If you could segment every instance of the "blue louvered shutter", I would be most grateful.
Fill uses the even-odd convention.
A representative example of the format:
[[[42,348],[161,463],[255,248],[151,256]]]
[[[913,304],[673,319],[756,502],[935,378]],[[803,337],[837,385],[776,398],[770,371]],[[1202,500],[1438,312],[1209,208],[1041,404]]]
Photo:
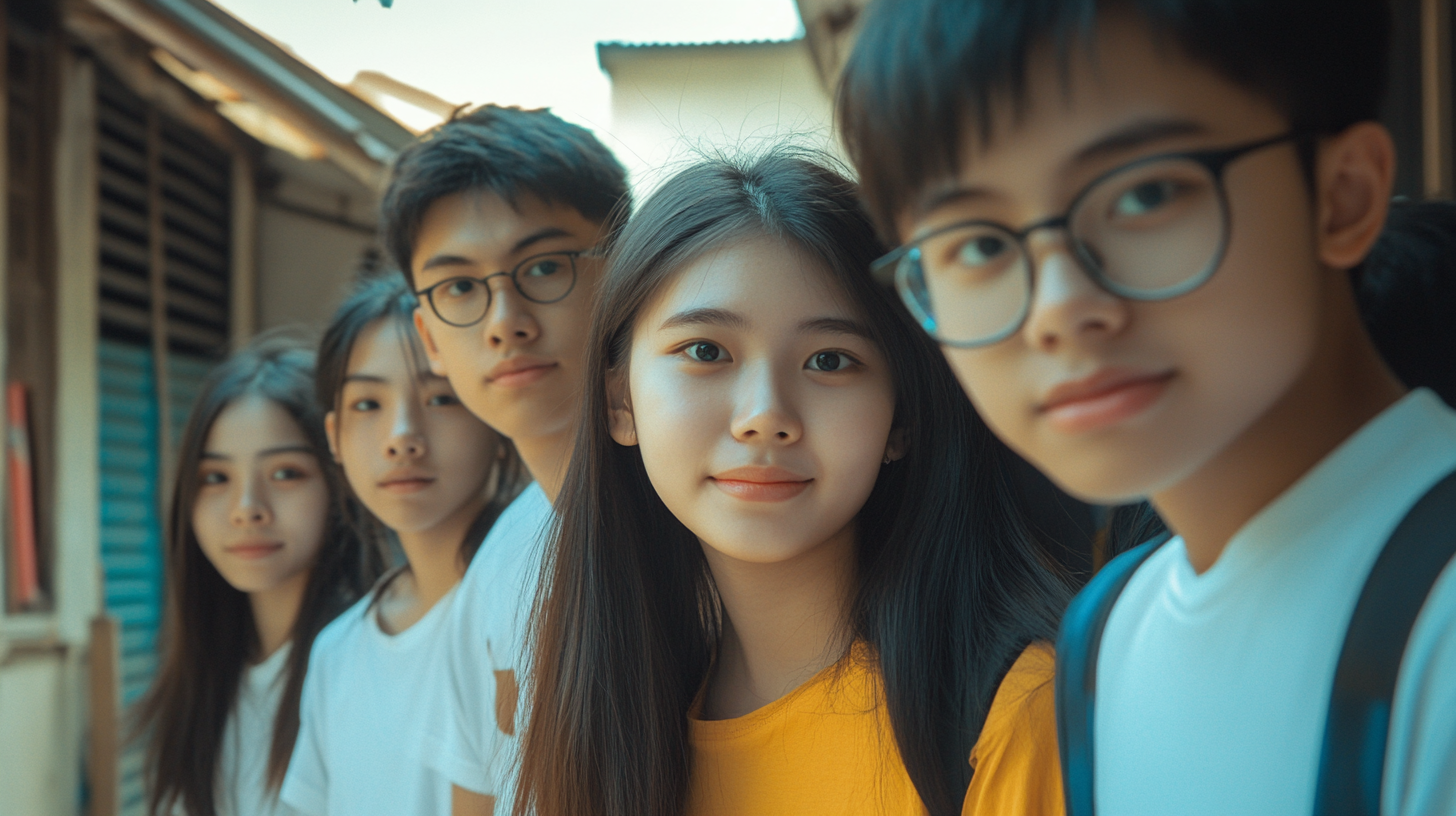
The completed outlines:
[[[164,458],[174,449],[204,378],[224,353],[228,339],[230,187],[231,157],[198,134],[164,117],[103,69],[97,75],[100,342],[98,348],[101,427],[101,545],[107,610],[120,626],[120,698],[124,717],[148,688],[156,672],[164,592],[162,513],[171,487],[163,482],[174,465]],[[143,746],[133,742],[119,756],[119,812],[125,816],[144,813]],[[166,382],[167,400],[159,400],[159,373]],[[165,295],[165,304],[154,304],[153,292]]]

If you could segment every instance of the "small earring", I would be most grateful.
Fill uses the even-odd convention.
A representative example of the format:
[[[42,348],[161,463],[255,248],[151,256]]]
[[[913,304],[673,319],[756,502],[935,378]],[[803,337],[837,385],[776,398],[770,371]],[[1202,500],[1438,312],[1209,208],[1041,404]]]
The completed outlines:
[[[883,464],[888,465],[892,460],[888,452],[883,459]]]

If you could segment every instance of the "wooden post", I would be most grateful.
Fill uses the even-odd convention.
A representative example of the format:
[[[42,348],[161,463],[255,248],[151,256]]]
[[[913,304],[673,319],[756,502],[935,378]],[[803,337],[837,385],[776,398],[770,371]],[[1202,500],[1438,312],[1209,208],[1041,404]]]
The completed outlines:
[[[168,367],[167,292],[164,205],[162,186],[162,145],[160,115],[155,107],[149,105],[147,119],[148,205],[149,239],[149,282],[150,286],[152,354],[157,402],[158,518],[166,519],[166,500],[173,470],[171,428],[171,405]]]
[[[1423,187],[1426,198],[1450,198],[1453,192],[1453,163],[1451,21],[1451,0],[1421,0],[1421,76],[1423,168]]]
[[[89,674],[90,732],[87,759],[88,782],[90,790],[89,816],[118,816],[120,794],[120,758],[122,738],[119,662],[119,625],[113,617],[103,614],[92,619]]]
[[[230,347],[235,349],[243,345],[256,332],[257,296],[255,249],[256,251],[256,197],[253,162],[244,151],[239,150],[233,153],[232,169],[230,249]]]

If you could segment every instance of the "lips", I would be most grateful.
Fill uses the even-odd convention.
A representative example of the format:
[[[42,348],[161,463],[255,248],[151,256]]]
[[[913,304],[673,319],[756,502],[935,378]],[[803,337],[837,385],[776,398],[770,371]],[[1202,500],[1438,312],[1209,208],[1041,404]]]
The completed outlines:
[[[519,354],[496,365],[486,376],[486,381],[491,384],[506,387],[518,387],[538,381],[559,366],[558,362],[545,358]]]
[[[772,466],[766,467],[753,466],[736,468],[711,476],[710,480],[721,490],[727,494],[745,501],[762,502],[786,501],[803,493],[813,480],[786,469]]]
[[[224,551],[230,555],[247,560],[254,560],[264,558],[282,550],[285,545],[280,541],[249,541],[225,547]]]
[[[1175,374],[1171,371],[1153,372],[1129,369],[1107,368],[1087,377],[1062,383],[1049,391],[1037,409],[1057,429],[1067,433],[1077,433],[1109,427],[1140,414],[1158,400]]]
[[[380,488],[393,493],[411,493],[420,491],[429,487],[436,481],[434,477],[417,473],[408,473],[388,476],[377,483]]]

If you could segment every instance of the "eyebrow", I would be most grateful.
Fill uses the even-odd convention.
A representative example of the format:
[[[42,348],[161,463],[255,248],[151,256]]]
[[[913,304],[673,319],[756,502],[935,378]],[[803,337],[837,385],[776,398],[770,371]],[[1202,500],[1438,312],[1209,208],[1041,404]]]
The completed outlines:
[[[749,325],[748,320],[739,314],[727,310],[714,308],[699,308],[684,311],[671,316],[662,323],[658,330],[701,325],[715,325],[742,330],[746,330]]]
[[[316,452],[311,446],[304,444],[278,446],[257,452],[259,458],[289,453],[299,453],[317,456]],[[221,453],[204,451],[200,458],[204,460],[225,461],[231,461],[234,457]]]
[[[1191,120],[1181,119],[1156,119],[1138,121],[1107,134],[1080,149],[1064,163],[1064,170],[1072,170],[1082,165],[1161,141],[1183,136],[1207,133],[1207,127]],[[997,197],[997,193],[989,188],[948,186],[929,192],[916,207],[921,218],[949,204]]]
[[[1207,133],[1207,127],[1192,120],[1180,119],[1158,119],[1135,122],[1102,137],[1081,149],[1066,163],[1071,167],[1145,146],[1152,143],[1177,137]]]
[[[347,385],[351,383],[362,383],[388,385],[388,380],[382,376],[364,373],[351,373],[344,378],[342,385]],[[448,379],[429,370],[427,366],[420,366],[414,378],[420,383],[440,381],[448,381]]]
[[[660,330],[702,325],[714,325],[747,331],[751,326],[746,318],[732,311],[714,308],[701,308],[684,311],[670,317],[661,324]],[[803,321],[798,328],[801,333],[826,333],[856,336],[868,340],[873,339],[868,326],[857,320],[829,317],[821,317]]]
[[[840,318],[818,318],[805,321],[799,325],[800,331],[804,333],[814,332],[819,333],[841,334],[859,337],[866,340],[873,340],[869,327],[860,321]]]
[[[568,237],[573,237],[571,233],[559,227],[552,226],[542,228],[533,232],[518,240],[509,250],[508,255],[517,255],[535,244],[555,238]],[[427,259],[421,266],[421,271],[450,266],[477,266],[477,262],[460,255],[446,254],[440,254]]]

